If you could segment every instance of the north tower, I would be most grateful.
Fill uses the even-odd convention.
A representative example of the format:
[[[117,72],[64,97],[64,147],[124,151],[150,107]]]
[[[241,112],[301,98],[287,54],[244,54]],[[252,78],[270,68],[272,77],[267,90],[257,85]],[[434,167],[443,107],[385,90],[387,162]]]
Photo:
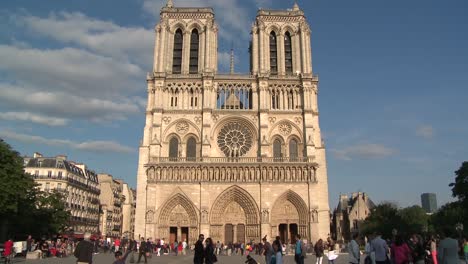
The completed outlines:
[[[218,28],[212,8],[178,8],[169,1],[161,10],[160,21],[156,28],[153,72],[147,75],[148,101],[143,139],[139,149],[137,189],[137,205],[135,235],[144,237],[186,240],[193,244],[200,232],[224,243],[254,240],[258,242],[265,234],[270,238],[279,234],[284,241],[290,241],[297,232],[307,239],[326,238],[329,232],[329,213],[327,175],[325,151],[320,132],[317,105],[318,77],[312,74],[310,39],[310,29],[303,12],[296,4],[291,10],[259,10],[252,28],[251,57],[251,72],[247,74],[220,74],[217,70]]]

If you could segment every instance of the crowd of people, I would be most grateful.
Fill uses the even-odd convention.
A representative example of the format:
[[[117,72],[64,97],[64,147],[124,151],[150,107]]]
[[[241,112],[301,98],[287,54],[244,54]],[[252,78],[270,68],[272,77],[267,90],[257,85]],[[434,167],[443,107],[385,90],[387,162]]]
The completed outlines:
[[[62,258],[73,254],[77,259],[78,263],[92,263],[93,255],[101,252],[115,254],[115,264],[124,264],[129,256],[131,263],[147,263],[152,256],[194,254],[194,263],[215,263],[220,255],[230,256],[234,255],[245,256],[247,264],[257,264],[256,260],[260,255],[267,264],[282,264],[284,255],[293,255],[296,263],[303,264],[307,254],[314,253],[316,257],[315,264],[322,264],[323,258],[327,257],[329,264],[333,264],[338,255],[334,253],[341,248],[329,237],[324,242],[321,238],[313,244],[307,241],[302,240],[300,235],[295,235],[289,243],[284,243],[278,235],[270,244],[266,236],[260,242],[250,241],[246,243],[242,242],[224,244],[218,241],[214,243],[212,239],[201,234],[195,245],[189,245],[186,240],[169,242],[164,239],[146,239],[142,237],[138,240],[123,238],[104,238],[92,240],[90,233],[85,233],[83,241],[79,242],[75,240],[61,237],[49,240],[45,239],[35,240],[29,236],[25,243],[24,252],[14,252],[13,240],[10,239],[4,243],[3,255],[7,258],[15,253],[22,253],[35,252],[39,258],[57,257]],[[395,234],[392,239],[385,240],[378,233],[362,238],[358,234],[354,234],[351,240],[343,247],[348,253],[348,262],[352,264],[385,264],[389,263],[396,264],[452,264],[459,263],[459,253],[463,253],[466,263],[468,263],[468,240],[460,241],[454,238],[452,233],[448,230],[439,237],[432,235],[425,238],[418,234],[407,236]],[[253,255],[257,255],[255,259]]]

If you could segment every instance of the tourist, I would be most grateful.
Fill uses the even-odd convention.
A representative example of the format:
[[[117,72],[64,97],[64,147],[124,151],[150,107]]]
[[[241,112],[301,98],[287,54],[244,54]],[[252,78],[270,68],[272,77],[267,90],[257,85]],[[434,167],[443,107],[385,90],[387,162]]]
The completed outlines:
[[[182,255],[186,255],[186,251],[187,245],[186,239],[184,239],[184,241],[182,243]]]
[[[403,239],[401,235],[396,235],[394,243],[391,246],[391,258],[393,262],[393,264],[405,264],[409,263],[411,256],[411,251],[407,244],[403,241]]]
[[[216,262],[217,262],[217,258],[215,254],[214,253],[214,245],[212,239],[209,237],[208,237],[205,242],[206,243],[205,254],[205,263],[208,264],[212,264]]]
[[[267,236],[265,235],[262,240],[263,240],[263,247],[262,254],[263,256],[264,254],[266,263],[270,263],[273,254],[274,254],[272,245],[267,241]]]
[[[11,256],[14,252],[13,251],[13,239],[9,238],[4,244],[4,249],[3,254],[6,260],[5,264],[6,262],[7,264],[10,260]]]
[[[221,248],[221,244],[220,241],[217,241],[216,246],[216,254],[219,255],[220,253]]]
[[[114,242],[114,252],[115,252],[119,251],[120,247],[121,241],[118,237]]]
[[[376,233],[374,238],[371,242],[371,250],[375,255],[375,263],[378,264],[386,264],[388,259],[387,253],[388,251],[388,247],[386,241],[381,238],[381,234],[380,233]]]
[[[146,256],[150,258],[152,258],[153,249],[153,245],[149,238],[148,238],[146,242]]]
[[[438,264],[437,257],[437,246],[436,239],[434,235],[431,235],[430,239],[429,240],[429,246],[432,262],[432,264]]]
[[[258,262],[253,258],[249,255],[248,254],[246,258],[248,259],[244,262],[247,264],[257,264]]]
[[[32,247],[34,240],[33,240],[31,235],[28,235],[28,237],[26,241],[26,250],[27,252],[31,252],[32,251]]]
[[[94,247],[93,243],[90,240],[91,234],[87,231],[84,235],[84,240],[78,243],[74,252],[74,255],[77,259],[77,263],[80,264],[92,264],[92,259]]]
[[[204,262],[204,246],[203,248],[204,235],[200,233],[199,238],[195,245],[194,254],[194,264],[203,264]]]
[[[278,248],[281,252],[283,251],[283,247],[280,236],[276,236],[275,241],[274,240],[273,245],[276,244],[277,244]]]
[[[125,264],[126,262],[126,260],[129,254],[132,253],[132,250],[128,249],[127,250],[124,256],[121,251],[116,251],[114,255],[116,260],[112,263],[115,264]]]
[[[324,247],[323,240],[321,239],[319,239],[316,244],[315,243],[314,249],[316,256],[316,264],[322,264],[323,257],[324,253]],[[296,246],[296,255],[297,253],[297,244]],[[303,263],[302,261],[301,263]]]
[[[468,238],[464,238],[463,246],[463,250],[465,259],[465,263],[468,264]]]
[[[441,264],[449,264],[458,263],[459,259],[458,258],[458,242],[456,239],[452,238],[452,231],[450,228],[446,228],[442,234],[441,234],[443,239],[440,241],[439,246],[437,251],[438,255],[438,263]]]
[[[281,246],[281,244],[276,242],[276,239],[275,242],[273,244],[274,257],[275,261],[273,263],[273,257],[272,259],[272,263],[270,264],[282,264],[283,262]]]
[[[147,243],[145,241],[144,237],[141,237],[140,245],[138,249],[139,255],[138,253],[138,258],[137,263],[140,263],[142,255],[144,257],[145,261],[144,263],[147,263],[147,258],[146,254],[148,249],[147,248]]]
[[[425,251],[421,235],[413,234],[411,238],[409,246],[412,252],[412,260],[414,264],[424,264],[425,262],[426,251]]]

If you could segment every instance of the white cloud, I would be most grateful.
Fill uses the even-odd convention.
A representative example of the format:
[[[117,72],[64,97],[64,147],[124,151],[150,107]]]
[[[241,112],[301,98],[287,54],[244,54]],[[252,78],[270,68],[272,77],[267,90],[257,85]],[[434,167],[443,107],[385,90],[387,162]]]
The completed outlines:
[[[62,126],[67,125],[67,124],[69,120],[62,118],[53,117],[36,114],[27,112],[6,112],[4,113],[0,113],[0,119],[6,120],[23,121],[36,123],[51,126]]]
[[[371,159],[382,158],[393,155],[397,151],[393,149],[380,144],[371,144],[365,143],[367,144],[359,144],[354,146],[350,146],[342,149],[331,149],[331,151],[337,159],[346,160],[351,160],[356,158],[365,159]]]
[[[434,130],[432,126],[424,125],[420,126],[416,129],[416,135],[425,139],[432,139],[434,136]]]
[[[19,23],[23,24],[25,28],[41,35],[49,37],[67,44],[74,44],[90,50],[102,55],[110,56],[122,60],[131,61],[132,63],[140,65],[146,68],[152,65],[154,37],[154,30],[141,27],[126,27],[120,26],[112,22],[95,19],[78,12],[60,12],[51,14],[46,18],[27,16],[19,17]]]
[[[135,97],[131,99],[121,98],[110,100],[92,97],[92,95],[84,97],[64,92],[41,91],[21,86],[15,86],[0,83],[0,101],[4,105],[14,107],[20,104],[23,109],[63,118],[75,118],[89,120],[95,122],[126,119],[129,114],[136,114],[140,112],[139,103],[142,99]]]
[[[11,140],[19,141],[25,143],[30,143],[42,145],[46,145],[60,147],[66,147],[79,150],[91,152],[109,152],[128,153],[132,153],[135,151],[132,147],[125,146],[113,141],[93,141],[77,142],[69,140],[59,139],[49,139],[39,136],[23,134],[6,130],[8,131],[0,131],[0,137],[7,138]]]

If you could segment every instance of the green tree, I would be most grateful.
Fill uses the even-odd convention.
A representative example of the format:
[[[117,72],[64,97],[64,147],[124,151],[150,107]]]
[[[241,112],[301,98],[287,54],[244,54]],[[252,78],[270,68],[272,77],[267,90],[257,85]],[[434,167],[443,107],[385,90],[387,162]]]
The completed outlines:
[[[0,239],[5,239],[8,229],[10,221],[17,216],[23,207],[34,202],[36,184],[30,175],[23,172],[23,160],[18,153],[11,148],[7,143],[0,139],[0,225]]]
[[[428,216],[424,210],[424,209],[417,205],[401,209],[398,212],[399,217],[400,215],[401,223],[399,230],[400,232],[409,235],[413,233],[420,233],[428,230]]]
[[[464,161],[461,166],[456,172],[455,170],[456,179],[455,177],[455,182],[449,184],[450,187],[452,187],[452,193],[453,197],[456,197],[460,201],[466,205],[468,204],[468,161]]]
[[[69,220],[71,215],[66,209],[66,196],[64,192],[54,190],[51,192],[39,192],[36,197],[36,203],[35,205],[36,209],[34,214],[37,219],[43,219],[48,224],[42,227],[42,234],[55,234],[61,232],[63,232]]]
[[[397,205],[390,203],[383,203],[378,205],[373,209],[368,217],[364,221],[361,225],[361,230],[364,235],[368,235],[374,233],[374,232],[381,233],[383,237],[387,238],[391,238],[392,234],[392,230],[399,227],[401,222],[401,218],[398,213]]]
[[[430,218],[430,223],[432,227],[437,233],[447,228],[454,228],[457,223],[462,223],[465,227],[465,233],[468,233],[466,229],[468,225],[467,209],[463,205],[459,200],[455,202],[448,203],[443,206],[434,214]]]

